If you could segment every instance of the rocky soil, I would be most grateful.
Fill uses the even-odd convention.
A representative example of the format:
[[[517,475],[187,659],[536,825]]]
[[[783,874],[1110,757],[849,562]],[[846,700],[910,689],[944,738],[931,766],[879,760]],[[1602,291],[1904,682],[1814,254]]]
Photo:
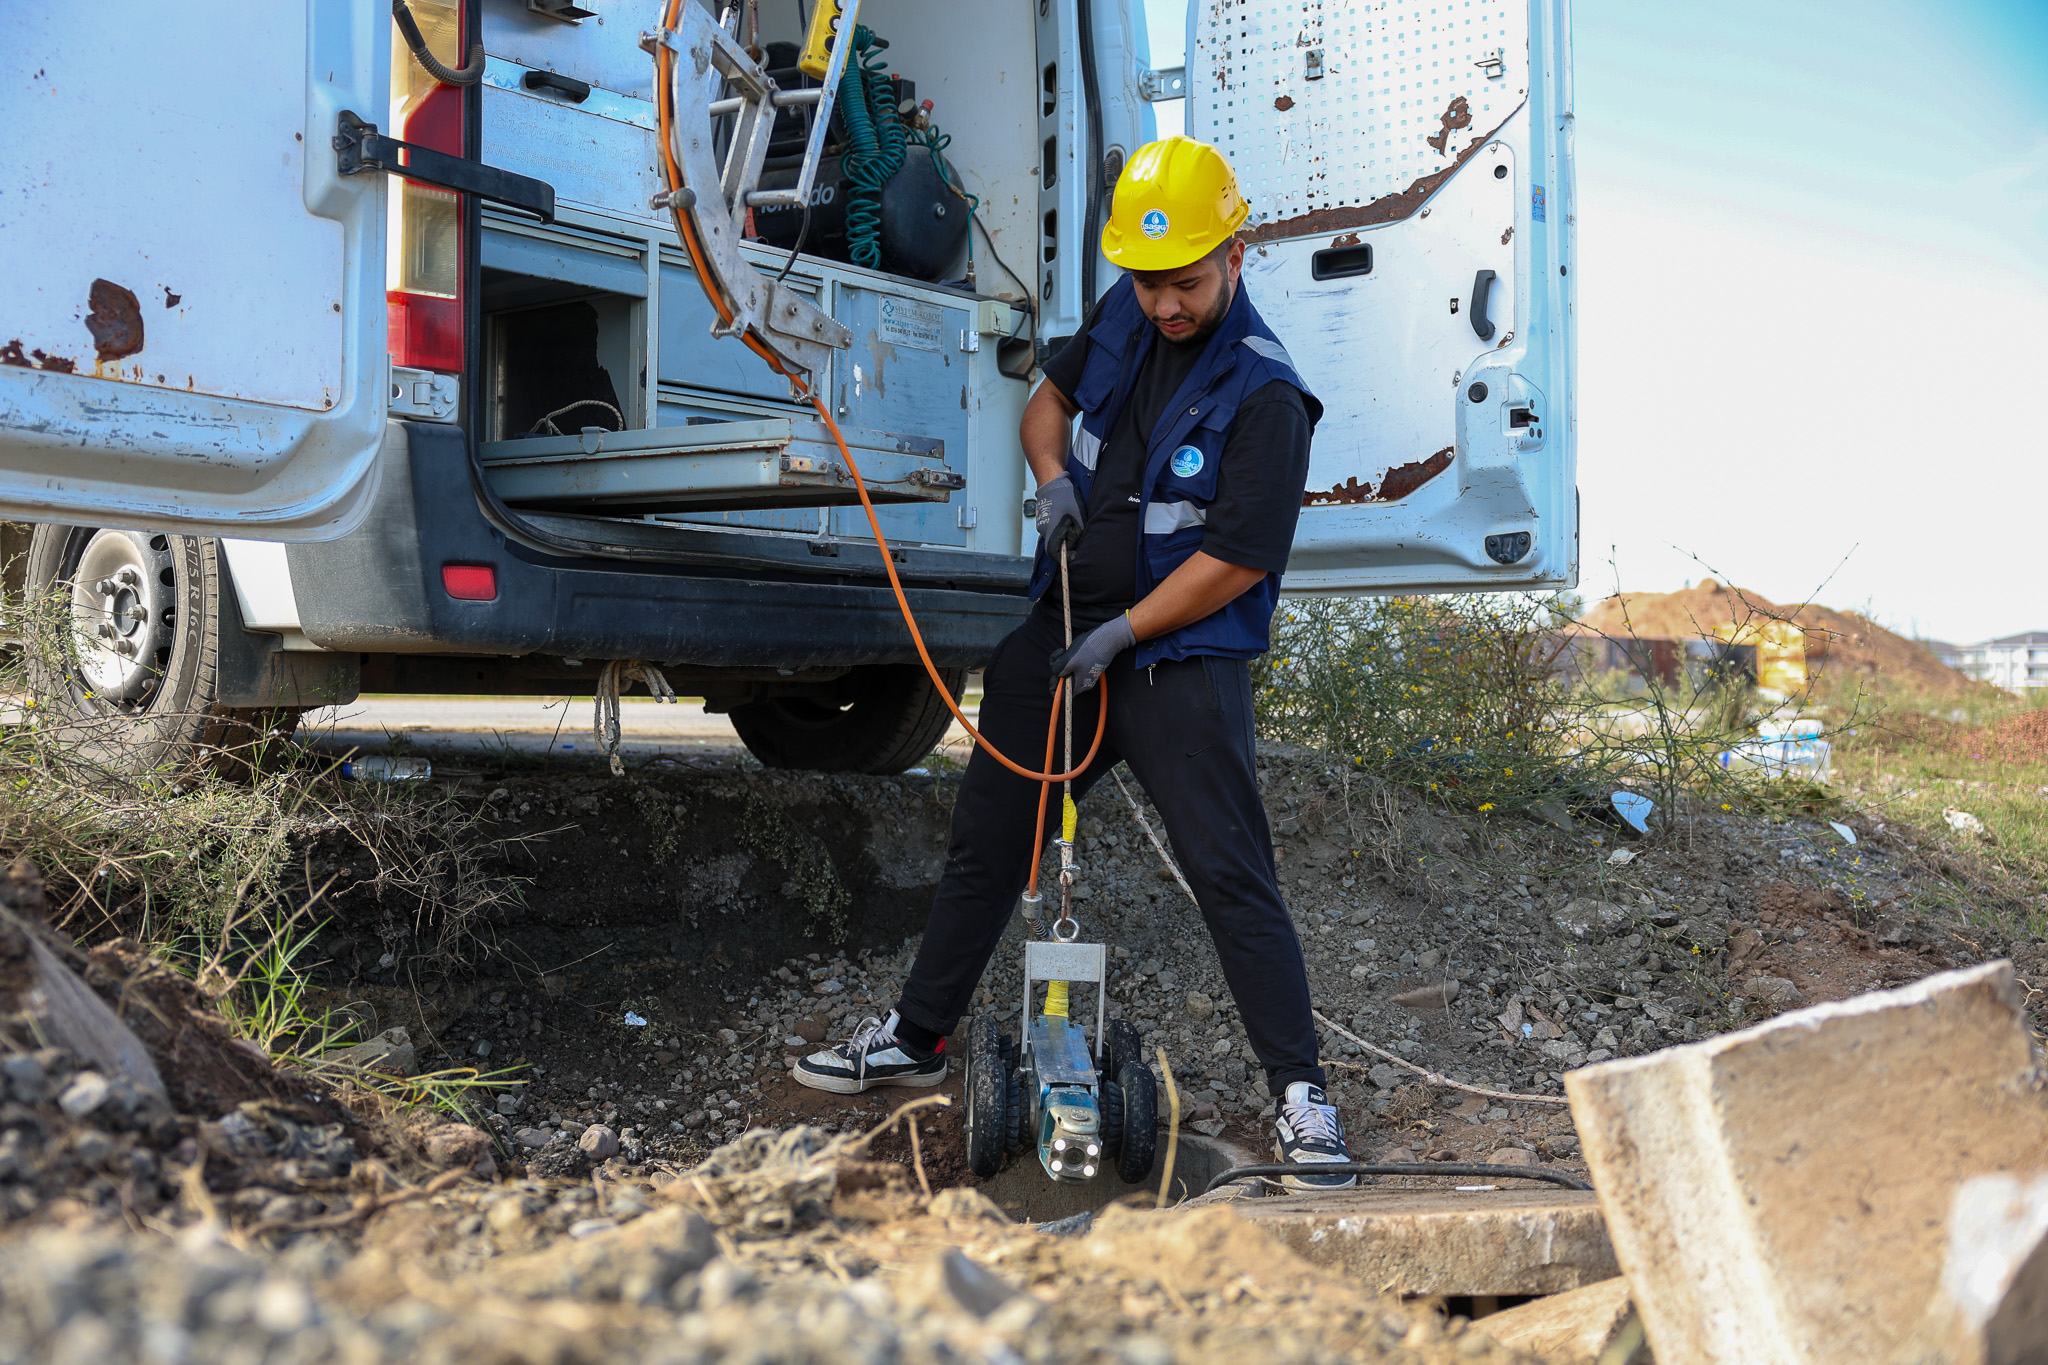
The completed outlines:
[[[1285,886],[1308,957],[1315,1003],[1327,1018],[1429,1070],[1484,1087],[1556,1098],[1565,1069],[1691,1040],[1810,1002],[1844,997],[1987,956],[2010,955],[2028,976],[2048,971],[2040,944],[1996,929],[1992,904],[1973,926],[1942,909],[1968,870],[1909,832],[1851,818],[1852,846],[1826,820],[1693,811],[1679,829],[1645,840],[1617,824],[1552,825],[1460,815],[1360,781],[1314,753],[1274,750],[1261,760]],[[756,1124],[808,1123],[851,1132],[886,1111],[892,1096],[825,1097],[788,1081],[795,1057],[888,1011],[916,945],[910,912],[938,879],[951,778],[862,779],[764,773],[736,767],[675,779],[503,779],[485,795],[537,829],[569,819],[538,855],[577,869],[590,842],[609,866],[606,901],[571,899],[586,935],[554,922],[538,935],[575,963],[464,987],[429,1026],[449,1059],[525,1062],[527,1083],[499,1095],[502,1139],[558,1163],[586,1124],[608,1124],[639,1155],[687,1161]],[[1113,946],[1108,1008],[1168,1052],[1194,1127],[1259,1151],[1270,1145],[1271,1106],[1203,927],[1114,785],[1106,782],[1084,801],[1076,905],[1086,935]],[[1331,1033],[1324,1040],[1334,1093],[1359,1155],[1479,1160],[1522,1153],[1570,1167],[1577,1143],[1560,1105],[1493,1103],[1435,1086]],[[695,826],[662,858],[664,826],[637,828],[640,812],[730,808],[743,799],[784,810],[774,851],[742,834]],[[976,1002],[1013,1030],[1020,1007],[1020,920],[1014,920]],[[827,866],[846,928],[839,944],[814,908]],[[528,898],[530,920],[555,907],[546,873]],[[943,1136],[933,1155],[949,1178],[970,1181]],[[661,931],[691,939],[672,956],[643,946]],[[524,919],[498,931],[528,942]]]
[[[505,1072],[469,1120],[273,1066],[227,1029],[201,993],[124,941],[64,961],[150,1053],[160,1084],[142,1084],[51,1034],[34,964],[65,945],[41,929],[28,875],[7,882],[0,967],[0,1360],[1078,1360],[1514,1360],[1473,1323],[1374,1295],[1295,1259],[1218,1208],[1107,1211],[1084,1237],[1058,1237],[1020,1225],[977,1190],[961,1159],[958,1108],[921,1113],[915,1159],[907,1121],[887,1122],[900,1095],[822,1096],[789,1082],[794,1057],[890,1008],[942,861],[953,776],[831,779],[722,762],[607,776],[592,771],[472,773],[455,788],[508,841],[493,875],[524,878],[516,898],[461,927],[462,961],[434,955],[449,940],[342,839],[306,841],[309,880],[336,879],[321,992],[379,1036],[362,1060],[414,1072],[457,1063]],[[1994,903],[1949,849],[1901,829],[1849,818],[1854,845],[1825,821],[1700,811],[1646,840],[1616,827],[1462,817],[1363,782],[1315,754],[1275,750],[1261,761],[1285,882],[1323,1014],[1417,1065],[1466,1082],[1554,1099],[1562,1072],[1989,956],[2010,956],[2030,982],[2048,972],[2040,943],[2012,929],[2029,907]],[[1086,934],[1113,946],[1108,1008],[1168,1054],[1191,1127],[1263,1150],[1271,1108],[1199,921],[1111,783],[1084,803],[1077,907]],[[1498,1102],[1432,1085],[1330,1033],[1333,1092],[1361,1156],[1576,1164],[1578,1139],[1561,1104]],[[1014,1029],[1021,1001],[1014,922],[976,1004]]]
[[[225,1037],[201,996],[141,958],[106,949],[71,963],[34,917],[34,874],[18,866],[0,889],[0,1207],[0,1362],[551,1362],[950,1362],[1397,1361],[1523,1361],[1460,1318],[1370,1292],[1293,1256],[1222,1208],[1107,1209],[1081,1237],[1021,1226],[972,1189],[929,1189],[928,1177],[870,1152],[876,1132],[836,1136],[813,1127],[755,1128],[687,1166],[644,1158],[601,1125],[580,1133],[575,1166],[538,1151],[518,1179],[498,1167],[481,1130],[282,1070]],[[266,1093],[237,1103],[198,1084],[209,1073]]]

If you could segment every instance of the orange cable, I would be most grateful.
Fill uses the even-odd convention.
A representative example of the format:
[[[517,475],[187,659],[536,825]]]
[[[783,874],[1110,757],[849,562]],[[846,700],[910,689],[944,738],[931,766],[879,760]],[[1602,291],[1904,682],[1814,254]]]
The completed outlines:
[[[1034,829],[1034,839],[1027,892],[1036,894],[1043,848],[1046,813],[1051,782],[1041,782]],[[1048,771],[1052,765],[1060,715],[1059,697],[1056,689],[1048,726],[1045,762]]]
[[[908,603],[863,478],[840,431],[825,406],[812,391],[804,391],[830,431],[852,477],[881,555],[882,564],[898,605],[920,657],[949,709],[976,743],[1006,768],[1028,780],[1046,783],[1070,781],[1083,775],[1099,751],[1106,729],[1106,674],[1099,683],[1097,727],[1088,753],[1077,767],[1065,773],[1037,772],[1020,765],[998,751],[965,716],[943,684]],[[1065,678],[1055,684],[1053,699],[1054,715],[1058,715],[1061,693],[1068,684]]]
[[[788,370],[752,336],[743,338],[750,349],[791,382],[799,395],[809,400],[829,431],[854,480],[858,497],[867,517],[894,597],[922,662],[946,706],[978,746],[1014,774],[1042,784],[1070,781],[1082,775],[1097,756],[1106,731],[1107,675],[1099,680],[1097,727],[1089,751],[1079,766],[1066,773],[1052,773],[1052,741],[1049,736],[1045,772],[1032,771],[1003,754],[969,721],[944,684],[909,605],[863,477],[845,439],[823,401],[803,379]],[[673,117],[671,71],[674,53],[663,43],[656,51],[658,135],[670,191],[682,188],[681,172],[671,152],[669,132]],[[732,312],[705,276],[700,264],[704,256],[686,215],[675,210],[675,219],[693,270],[723,324],[731,324]],[[664,26],[673,30],[683,0],[670,0],[664,15]],[[1042,849],[1043,813],[1047,791],[1041,791],[1037,839]],[[1056,722],[1065,678],[1054,688],[1053,713]],[[1037,865],[1034,857],[1031,886],[1036,887]]]

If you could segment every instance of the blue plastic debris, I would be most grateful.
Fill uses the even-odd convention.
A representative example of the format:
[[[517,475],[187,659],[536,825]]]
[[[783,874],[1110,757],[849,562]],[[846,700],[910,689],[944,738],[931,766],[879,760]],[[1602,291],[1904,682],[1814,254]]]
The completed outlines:
[[[1647,833],[1649,818],[1655,807],[1653,802],[1647,797],[1637,793],[1625,791],[1617,791],[1612,794],[1611,801],[1614,808],[1629,825],[1639,833]]]

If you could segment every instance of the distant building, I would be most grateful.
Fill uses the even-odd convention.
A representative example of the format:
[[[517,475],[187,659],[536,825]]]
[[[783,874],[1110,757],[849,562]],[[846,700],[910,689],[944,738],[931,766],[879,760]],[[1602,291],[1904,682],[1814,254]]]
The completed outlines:
[[[2048,631],[2032,631],[1954,648],[1953,666],[1972,678],[2011,691],[2048,687]]]
[[[1913,641],[1942,663],[1951,667],[1960,667],[1960,654],[1963,647],[1947,641],[1929,638],[1918,638]]]

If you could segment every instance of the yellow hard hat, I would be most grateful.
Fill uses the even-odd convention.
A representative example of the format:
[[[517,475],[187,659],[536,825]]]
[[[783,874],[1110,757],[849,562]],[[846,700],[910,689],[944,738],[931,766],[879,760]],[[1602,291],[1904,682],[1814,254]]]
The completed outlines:
[[[1215,146],[1184,136],[1173,136],[1144,145],[1127,161],[1115,188],[1111,214],[1101,236],[1102,253],[1119,267],[1135,271],[1174,270],[1200,259],[1226,240],[1246,220],[1249,210],[1230,163]]]

